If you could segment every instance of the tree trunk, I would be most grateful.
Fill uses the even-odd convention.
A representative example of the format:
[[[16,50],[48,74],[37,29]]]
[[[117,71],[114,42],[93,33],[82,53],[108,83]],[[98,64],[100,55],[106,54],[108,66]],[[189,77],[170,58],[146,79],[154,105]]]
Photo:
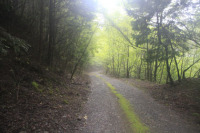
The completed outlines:
[[[53,48],[55,44],[55,34],[54,36],[55,32],[54,29],[55,27],[54,23],[55,19],[54,13],[55,7],[55,1],[53,0],[49,0],[49,42],[48,51],[47,64],[50,66],[52,66],[53,58]]]
[[[120,64],[119,57],[119,53],[118,51],[118,56],[117,61],[118,59],[117,64],[117,75],[119,78],[120,74],[119,72],[120,70]]]
[[[159,14],[158,11],[156,15],[157,19],[157,32],[158,46],[156,51],[157,51],[155,64],[154,77],[154,82],[158,81],[157,80],[157,76],[158,62],[158,55],[160,48],[160,47],[162,44],[161,36],[160,29],[161,25],[162,27],[162,12],[159,18]]]
[[[154,77],[154,82],[158,81],[157,80],[157,75],[158,63],[157,59],[156,58],[155,64]]]
[[[83,56],[84,56],[87,49],[91,41],[96,30],[92,33],[92,34],[87,44],[86,45],[85,50],[84,48],[83,52],[75,65],[72,72],[70,80],[71,79],[72,80],[75,73],[77,69],[77,68],[81,61]]]
[[[194,79],[197,74],[197,78],[199,78],[199,76],[200,68],[198,71],[197,70],[193,76]]]
[[[159,83],[160,84],[162,80],[163,72],[165,64],[165,62],[164,62],[161,74],[160,78]]]
[[[141,57],[141,61],[138,72],[138,78],[141,79],[141,73],[142,63],[142,59]]]
[[[193,69],[191,67],[190,73],[190,77],[191,77]],[[195,55],[193,57],[193,64],[194,62],[196,53],[195,51]]]
[[[170,81],[170,85],[174,85],[174,82],[171,76],[169,63],[168,60],[169,59],[168,54],[168,48],[169,47],[165,46],[165,51],[166,57],[165,61],[166,59],[166,64],[168,77]]]
[[[183,70],[184,58],[182,58],[181,69],[181,73],[183,79]]]
[[[178,64],[176,58],[175,53],[173,55],[176,67],[178,76],[178,81],[181,82],[181,77],[179,71]],[[173,52],[175,52],[174,48],[173,47],[172,42],[171,44],[171,40],[170,39],[170,44]]]
[[[174,82],[171,76],[169,63],[168,60],[169,59],[168,52],[168,47],[166,43],[164,47],[165,49],[166,58],[165,56],[166,60],[165,58],[166,62],[166,65],[167,69],[168,77],[170,81],[170,84],[173,85],[174,83]],[[159,18],[159,14],[157,12],[157,32],[158,42],[160,46],[162,43],[161,35],[160,31],[160,27],[162,27],[162,12]]]
[[[112,58],[113,66],[113,73],[112,71],[113,75],[115,75],[115,66],[114,62],[115,64],[114,54]]]
[[[128,45],[127,58],[127,66],[126,69],[127,67],[127,72],[126,77],[129,78],[129,47]]]
[[[200,61],[200,59],[199,59],[196,61],[183,71],[183,79],[187,78],[185,76],[185,72],[190,69],[190,68],[198,62]]]
[[[39,26],[40,29],[39,38],[38,53],[38,59],[40,63],[41,60],[41,50],[43,43],[43,27],[44,13],[44,0],[40,0],[40,28]]]
[[[23,17],[26,4],[26,1],[28,0],[24,0],[21,10],[20,17],[22,18]]]
[[[147,40],[147,67],[146,74],[147,72],[146,77],[148,78],[146,78],[149,82],[150,78],[149,79],[150,76],[149,74],[150,72],[149,68],[150,70],[149,65],[149,57],[150,59],[149,54],[149,50],[148,41],[148,37]]]
[[[151,77],[153,77],[152,70],[152,62],[150,62],[150,72],[149,77],[150,75],[150,79],[151,83],[153,78]]]

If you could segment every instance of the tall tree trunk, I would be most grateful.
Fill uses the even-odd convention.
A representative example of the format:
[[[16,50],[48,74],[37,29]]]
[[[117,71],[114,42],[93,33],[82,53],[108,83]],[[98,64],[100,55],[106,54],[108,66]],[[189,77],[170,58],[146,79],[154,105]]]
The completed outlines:
[[[41,50],[43,43],[43,27],[44,13],[44,0],[40,0],[40,28],[39,26],[40,29],[39,38],[38,53],[38,59],[40,63],[41,60]]]
[[[163,17],[161,12],[160,17],[158,11],[157,13],[157,32],[158,42],[160,46],[162,43],[161,35],[160,31],[160,27],[162,27],[162,17]],[[164,47],[165,48],[165,52],[166,56],[165,58],[167,70],[168,77],[170,81],[170,84],[173,85],[174,83],[174,82],[171,75],[170,70],[170,68],[168,60],[169,58],[168,54],[169,50],[168,52],[168,47],[166,43]]]
[[[167,73],[166,83],[168,83],[169,77]],[[170,68],[173,60],[173,57],[170,62],[170,66],[169,64]]]
[[[86,46],[83,51],[80,57],[76,63],[73,69],[70,79],[72,80],[75,73],[77,69],[77,68],[81,61],[83,57],[84,56],[87,49],[89,45],[90,44],[94,34],[96,30],[95,28],[95,30],[92,34],[87,44],[86,45]]]
[[[119,51],[117,55],[118,55],[117,61],[118,59],[117,64],[117,75],[119,78],[120,73],[119,72],[120,66],[119,55]]]
[[[20,17],[22,18],[23,17],[26,4],[26,1],[28,0],[24,0],[21,10]]]
[[[183,79],[183,70],[184,58],[182,58],[181,69],[181,73]]]
[[[127,66],[126,69],[127,67],[127,72],[126,77],[129,78],[129,45],[128,47],[127,51],[128,49],[127,54]]]
[[[55,8],[54,10],[55,6],[55,1],[53,0],[49,0],[49,42],[48,51],[47,64],[50,66],[52,66],[53,58],[53,48],[55,44],[55,37],[54,33],[55,35],[54,31],[55,25],[54,26],[55,22],[54,24],[55,19],[54,12]]]
[[[154,82],[158,81],[157,80],[157,74],[158,64],[158,60],[156,58],[155,64],[154,77]]]
[[[178,64],[176,58],[175,53],[173,55],[176,67],[178,76],[178,81],[181,82],[181,77],[179,71]],[[170,39],[170,44],[173,52],[175,52],[174,48],[173,47],[172,42],[171,44],[171,40]]]
[[[161,76],[160,77],[159,84],[160,84],[162,80],[163,72],[165,64],[165,61],[162,68]]]
[[[150,80],[150,77],[149,79],[150,76],[149,74],[150,72],[149,68],[150,70],[149,65],[149,57],[150,59],[149,55],[149,51],[148,40],[148,35],[147,38],[147,70],[146,71],[147,75],[146,73],[147,78],[145,79]]]
[[[179,71],[178,65],[175,54],[174,57],[174,59],[177,71],[178,77],[178,81],[181,82],[181,77]]]
[[[159,15],[158,11],[156,15],[157,19],[157,32],[158,46],[156,52],[155,68],[154,73],[154,81],[155,83],[157,79],[157,75],[158,63],[158,55],[160,48],[160,47],[162,44],[161,37],[160,28],[162,25],[162,12],[160,16]]]
[[[150,62],[150,72],[149,77],[150,75],[150,81],[152,82],[153,77],[152,70],[152,62]]]
[[[141,79],[141,75],[142,65],[142,59],[141,57],[141,61],[138,72],[138,78]]]
[[[144,72],[145,76],[144,74],[145,79],[147,79],[147,68],[145,68],[145,74]]]
[[[194,55],[193,58],[193,63],[194,63],[196,52],[198,50],[196,50]],[[191,68],[190,73],[190,77],[191,77],[193,69],[194,68]]]
[[[113,68],[113,73],[112,71],[113,75],[115,75],[115,63],[114,65],[115,62],[114,55],[112,56]]]
[[[169,59],[168,54],[168,46],[165,45],[165,49],[166,59],[165,59],[166,61],[166,65],[167,69],[168,77],[170,81],[170,85],[174,85],[174,81],[173,80],[170,72],[170,68],[168,60]]]

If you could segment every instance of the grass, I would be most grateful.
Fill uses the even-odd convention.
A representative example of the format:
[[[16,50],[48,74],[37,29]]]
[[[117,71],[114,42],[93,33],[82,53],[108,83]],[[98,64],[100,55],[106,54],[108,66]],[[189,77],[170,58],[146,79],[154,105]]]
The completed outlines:
[[[66,104],[68,104],[70,103],[66,100],[64,100],[62,101]]]
[[[56,92],[59,92],[59,88],[56,87],[55,91],[56,89]]]
[[[31,83],[34,88],[39,92],[42,93],[43,91],[44,90],[39,88],[39,84],[36,82],[34,81]]]
[[[37,89],[39,88],[39,84],[37,82],[33,81],[32,84],[33,87]]]
[[[49,94],[52,95],[53,95],[54,92],[52,88],[49,89]]]

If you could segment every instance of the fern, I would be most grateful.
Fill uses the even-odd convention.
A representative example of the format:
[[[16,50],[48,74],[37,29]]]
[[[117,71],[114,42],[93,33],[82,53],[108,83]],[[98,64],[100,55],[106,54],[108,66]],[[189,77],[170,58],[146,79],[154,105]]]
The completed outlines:
[[[21,39],[13,36],[7,32],[2,28],[0,26],[0,55],[7,55],[7,54],[9,50],[13,50],[15,53],[16,54],[25,53],[23,52],[28,52],[28,50],[31,46],[28,43]]]

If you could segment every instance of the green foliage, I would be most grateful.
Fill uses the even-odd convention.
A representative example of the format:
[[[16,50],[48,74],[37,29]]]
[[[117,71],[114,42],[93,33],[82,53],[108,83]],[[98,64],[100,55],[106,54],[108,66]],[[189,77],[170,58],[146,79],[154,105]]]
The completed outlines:
[[[69,103],[66,99],[62,101],[66,104],[70,104]]]
[[[193,113],[192,115],[199,118],[200,120],[200,114],[198,113]]]
[[[22,52],[27,52],[30,47],[26,42],[21,39],[14,37],[14,35],[20,36],[25,40],[31,44],[31,57],[32,57],[42,64],[47,64],[50,68],[50,69],[54,68],[57,70],[61,70],[69,72],[73,71],[76,63],[78,62],[77,71],[81,71],[89,61],[89,57],[90,49],[92,52],[92,48],[88,48],[84,50],[87,44],[90,37],[96,26],[96,22],[93,21],[95,15],[94,13],[96,10],[96,0],[71,0],[73,1],[65,0],[48,0],[50,1],[42,0],[22,0],[17,2],[13,1],[8,2],[4,1],[0,2],[0,16],[2,19],[1,23],[6,30],[0,29],[0,55],[6,55],[11,50],[12,50],[9,54],[14,52],[21,55]],[[9,33],[5,32],[8,29]],[[79,59],[80,55],[81,57],[80,62]],[[7,7],[11,7],[8,10]],[[13,36],[9,34],[11,32]]]
[[[36,82],[34,81],[31,83],[34,88],[38,89],[39,88],[39,84]]]
[[[23,40],[13,36],[6,32],[5,29],[4,29],[0,27],[0,53],[1,55],[5,55],[9,52],[8,51],[12,50],[16,53],[15,54],[25,53],[24,52],[26,53],[30,47],[30,45]]]
[[[59,88],[56,87],[55,91],[56,89],[56,92],[59,92]]]
[[[52,88],[49,89],[49,94],[53,95],[54,92]]]
[[[31,83],[34,88],[39,92],[42,93],[43,91],[43,89],[41,89],[38,83],[34,81]]]
[[[189,77],[196,77],[200,74],[199,70],[200,62],[199,63],[200,56],[198,53],[200,44],[198,43],[200,39],[199,36],[199,25],[200,27],[199,18],[199,11],[198,2],[191,3],[187,3],[187,5],[177,3],[177,1],[172,1],[140,0],[142,1],[134,0],[127,0],[126,10],[129,16],[124,15],[126,14],[114,13],[106,14],[106,18],[110,19],[104,22],[104,27],[99,28],[98,32],[95,37],[95,42],[97,49],[92,58],[91,63],[93,65],[103,65],[107,73],[117,77],[132,77],[152,81],[159,83],[169,83],[173,84],[173,80],[179,80],[180,83],[184,76]],[[194,8],[193,14],[188,8]],[[131,43],[127,41],[126,36],[131,42]],[[186,14],[190,14],[190,19]],[[185,17],[179,17],[183,15]]]
[[[200,42],[200,30],[199,3],[186,1],[179,3],[179,1],[161,0],[130,0],[124,1],[127,14],[119,10],[106,13],[106,10],[95,14],[97,7],[95,0],[78,0],[66,1],[52,0],[48,1],[42,0],[27,0],[15,2],[13,1],[5,2],[1,2],[0,14],[4,28],[11,27],[8,29],[0,28],[0,55],[9,55],[13,53],[21,55],[22,53],[27,52],[30,47],[25,41],[14,36],[6,32],[7,30],[13,33],[19,32],[19,36],[24,38],[27,42],[31,42],[32,47],[31,52],[38,61],[43,64],[48,63],[49,67],[64,71],[71,72],[72,76],[76,71],[80,72],[90,64],[98,67],[103,66],[108,74],[118,77],[133,77],[161,83],[182,79],[184,76],[189,77],[197,77],[200,75],[199,68],[199,62],[196,62],[200,57],[199,52]],[[16,21],[10,22],[11,18]],[[92,33],[96,30],[94,37]],[[190,67],[194,62],[196,63]]]

